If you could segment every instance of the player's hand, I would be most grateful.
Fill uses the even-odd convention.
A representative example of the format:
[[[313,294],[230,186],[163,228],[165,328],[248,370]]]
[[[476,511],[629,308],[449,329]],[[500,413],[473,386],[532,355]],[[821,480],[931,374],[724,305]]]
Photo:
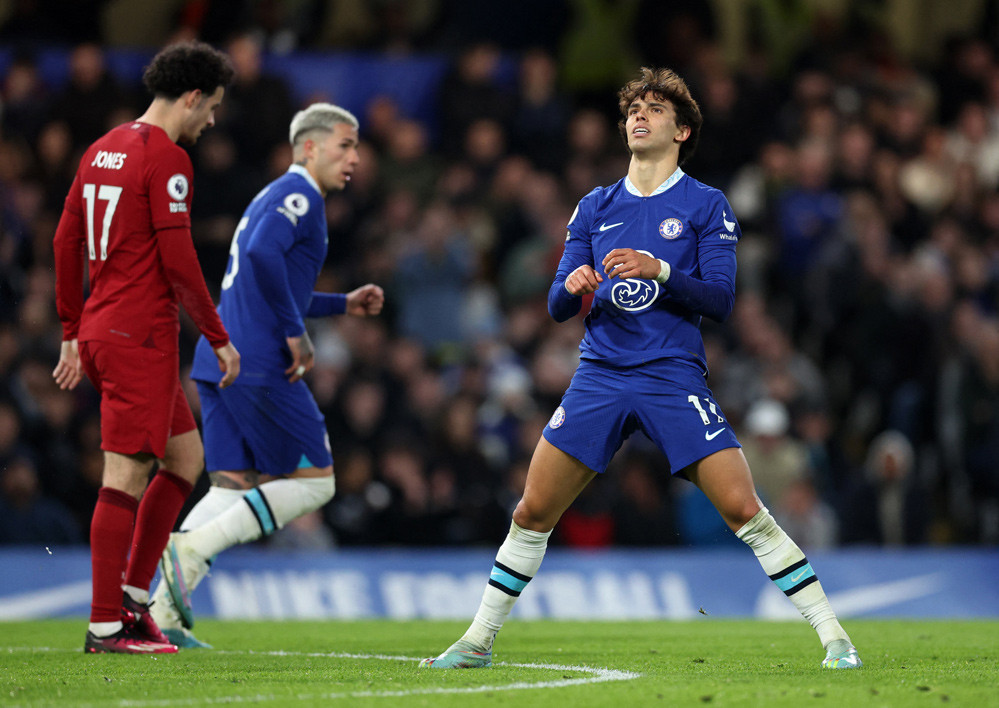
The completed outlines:
[[[629,248],[611,250],[604,258],[602,262],[605,273],[611,278],[617,277],[623,279],[632,278],[655,279],[660,273],[661,265],[657,259],[646,254]]]
[[[284,372],[289,378],[289,383],[295,383],[301,379],[307,371],[311,370],[314,364],[314,346],[306,330],[302,335],[295,337],[287,337],[286,339],[292,358],[292,363]]]
[[[60,359],[52,374],[57,385],[63,390],[73,390],[83,377],[82,365],[80,360],[77,339],[62,341]]]
[[[358,316],[374,316],[380,313],[384,304],[384,292],[381,287],[373,284],[366,284],[348,293],[346,297],[346,314]]]
[[[589,265],[581,265],[566,277],[565,285],[566,289],[574,296],[579,296],[595,292],[604,278]]]
[[[218,386],[222,389],[226,388],[233,383],[238,376],[240,371],[240,362],[241,358],[239,353],[231,342],[223,346],[213,349],[219,361],[219,368],[224,374]]]

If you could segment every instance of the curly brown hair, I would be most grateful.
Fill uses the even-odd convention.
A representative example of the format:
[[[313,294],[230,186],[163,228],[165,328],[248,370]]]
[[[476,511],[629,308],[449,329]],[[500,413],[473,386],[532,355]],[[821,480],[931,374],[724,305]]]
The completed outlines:
[[[625,84],[618,92],[619,109],[623,117],[617,125],[627,145],[626,121],[628,109],[633,102],[651,94],[661,100],[669,102],[675,110],[677,126],[686,126],[690,128],[690,137],[680,145],[678,164],[682,165],[695,152],[703,119],[699,106],[692,96],[684,80],[670,69],[641,67],[641,77]]]
[[[143,77],[143,83],[154,96],[175,99],[189,91],[199,89],[205,94],[212,94],[220,86],[227,86],[234,78],[234,70],[227,55],[203,42],[192,41],[173,44],[160,51],[146,68]]]

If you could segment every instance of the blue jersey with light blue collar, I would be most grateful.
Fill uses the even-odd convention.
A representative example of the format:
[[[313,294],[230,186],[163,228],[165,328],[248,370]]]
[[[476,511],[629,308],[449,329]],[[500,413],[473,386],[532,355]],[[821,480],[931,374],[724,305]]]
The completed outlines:
[[[580,349],[582,358],[628,367],[666,359],[679,359],[691,362],[707,373],[703,342],[699,329],[702,315],[722,322],[730,313],[734,302],[736,263],[735,246],[742,233],[730,206],[721,191],[705,185],[678,170],[650,196],[642,196],[627,177],[608,187],[598,187],[581,200],[568,225],[565,249],[549,294],[549,312],[560,322],[578,313],[582,299],[566,291],[564,281],[579,265],[590,265],[605,279],[596,290]],[[653,280],[607,278],[601,263],[608,252],[617,248],[631,248],[670,263],[671,275],[664,286]]]
[[[294,164],[287,172],[264,188],[247,207],[233,237],[218,310],[234,345],[241,355],[241,372],[235,383],[249,385],[271,385],[288,380],[284,372],[292,362],[286,338],[301,335],[305,331],[304,318],[344,312],[345,296],[313,293],[313,288],[326,258],[328,241],[324,199],[317,184],[304,168]],[[220,377],[217,359],[208,342],[202,337],[197,344],[192,372],[193,379],[216,382]]]

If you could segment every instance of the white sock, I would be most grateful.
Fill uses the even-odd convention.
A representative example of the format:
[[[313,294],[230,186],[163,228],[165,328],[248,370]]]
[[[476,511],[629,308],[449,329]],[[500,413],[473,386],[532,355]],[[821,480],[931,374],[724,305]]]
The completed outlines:
[[[181,526],[181,531],[188,531],[209,522],[237,502],[241,500],[248,490],[225,488],[227,487],[212,486],[209,490],[188,513]]]
[[[149,594],[148,590],[141,589],[130,585],[124,585],[123,588],[124,592],[128,594],[131,599],[141,604],[147,604],[149,599]]]
[[[281,479],[265,483],[243,495],[243,503],[234,504],[210,521],[184,534],[184,543],[199,556],[206,560],[232,546],[248,542],[270,534],[291,520],[321,507],[334,496],[335,487],[333,475],[324,477]]]
[[[778,525],[765,506],[735,534],[752,548],[765,572],[787,596],[816,631],[823,647],[835,639],[850,639],[839,623],[815,574],[802,551]]]
[[[241,500],[249,490],[223,487],[213,485],[203,497],[197,502],[184,519],[179,529],[183,532],[190,531],[213,520]],[[161,580],[154,595],[156,602],[152,605],[154,618],[161,628],[182,629],[180,617],[173,605],[167,598],[166,584]],[[185,581],[189,592],[193,592],[207,574],[208,564],[213,556],[200,559],[197,564],[184,571]]]
[[[497,634],[522,591],[537,572],[544,556],[551,531],[544,533],[524,529],[512,522],[508,535],[498,551],[489,580],[473,622],[462,638],[470,642],[482,651],[490,651]]]
[[[112,622],[90,622],[88,628],[91,633],[98,637],[102,638],[110,636],[116,633],[122,629],[123,625],[121,621],[114,621]]]

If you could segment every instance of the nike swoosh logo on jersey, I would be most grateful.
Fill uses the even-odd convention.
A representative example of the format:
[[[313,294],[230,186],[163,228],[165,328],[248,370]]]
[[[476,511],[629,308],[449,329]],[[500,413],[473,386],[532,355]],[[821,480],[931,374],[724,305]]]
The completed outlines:
[[[599,231],[603,232],[610,229],[614,228],[623,224],[625,222],[620,222],[608,225],[605,223],[599,227]]]
[[[705,438],[708,442],[712,440],[724,431],[724,428],[712,433],[705,432]]]
[[[723,223],[726,229],[730,232],[734,230],[735,225],[735,221],[728,221],[725,217],[727,216],[727,212],[723,211]]]

